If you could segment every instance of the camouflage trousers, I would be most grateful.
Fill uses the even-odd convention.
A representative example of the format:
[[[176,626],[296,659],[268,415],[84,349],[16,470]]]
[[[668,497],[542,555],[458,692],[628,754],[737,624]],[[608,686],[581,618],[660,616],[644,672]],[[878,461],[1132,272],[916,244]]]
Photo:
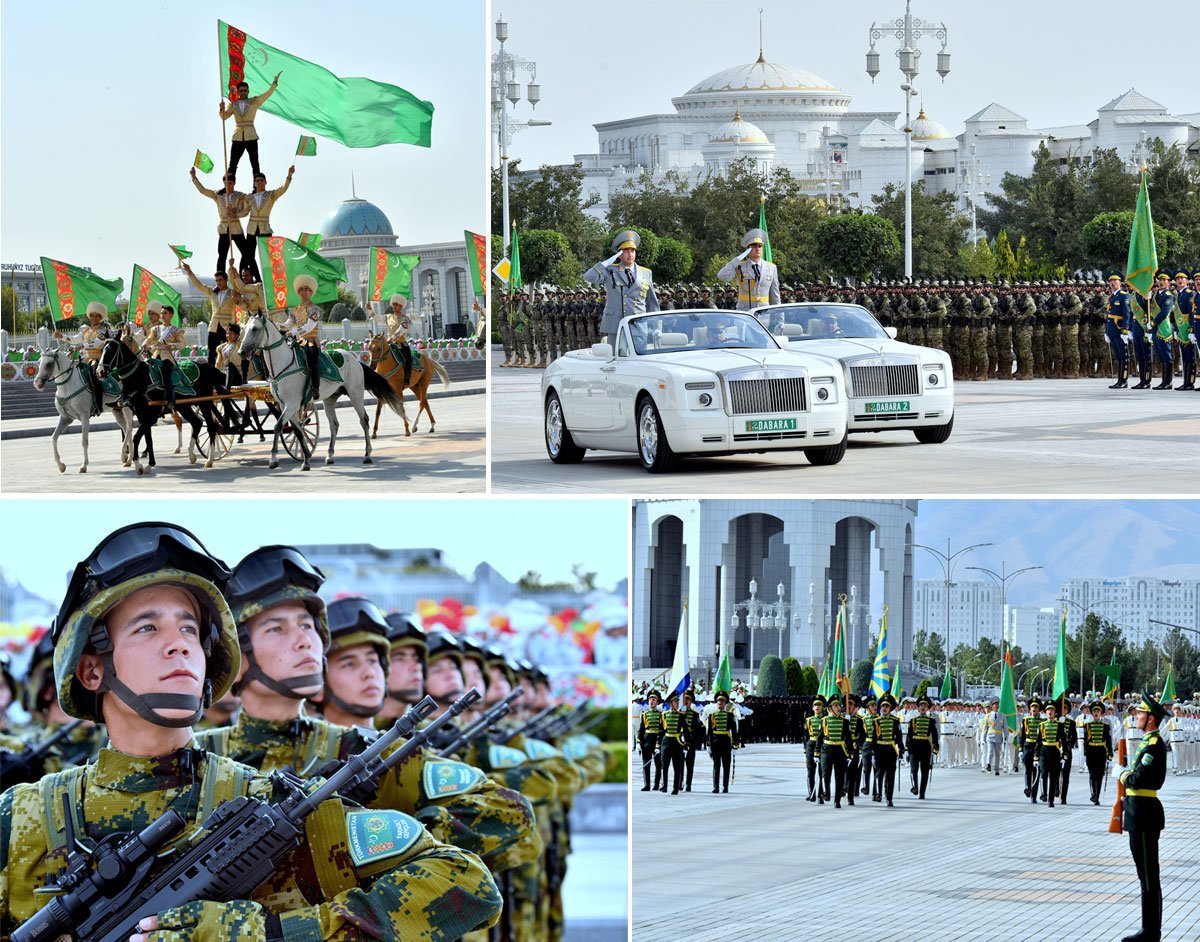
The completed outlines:
[[[498,327],[504,354],[504,358],[503,365],[510,365],[515,355],[515,349],[512,326],[509,322],[507,317],[501,316],[499,319]]]
[[[1064,374],[1063,334],[1061,325],[1056,325],[1046,327],[1046,375],[1050,378],[1061,378]]]
[[[987,347],[988,341],[986,328],[976,327],[968,334],[970,355],[970,379],[978,381],[983,381],[987,379],[987,372],[988,358]]]
[[[1034,375],[1033,328],[1027,325],[1017,327],[1015,334],[1016,339],[1015,348],[1017,367],[1016,378],[1023,380],[1032,379]]]
[[[1080,325],[1070,324],[1064,326],[1062,330],[1063,349],[1062,374],[1065,378],[1080,378]]]
[[[966,328],[959,326],[950,326],[950,346],[948,352],[952,361],[954,375],[967,379],[971,379],[970,368],[970,355]]]
[[[1013,378],[1013,331],[1010,325],[1001,323],[996,326],[996,340],[997,362],[996,378],[1002,380],[1009,380]]]
[[[937,349],[945,351],[944,340],[944,332],[942,327],[938,326],[930,326],[928,330],[928,346]]]
[[[989,379],[996,378],[998,359],[998,346],[997,329],[994,324],[989,324],[985,329],[987,341],[987,364],[985,370],[984,378]]]
[[[1045,331],[1044,326],[1034,324],[1032,331],[1032,378],[1045,378],[1047,374],[1046,358]]]

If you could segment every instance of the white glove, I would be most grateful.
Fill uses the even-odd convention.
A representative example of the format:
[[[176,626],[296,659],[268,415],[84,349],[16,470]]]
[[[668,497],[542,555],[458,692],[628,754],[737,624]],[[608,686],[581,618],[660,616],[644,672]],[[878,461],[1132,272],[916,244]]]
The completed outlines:
[[[1191,333],[1188,335],[1191,343],[1196,344],[1197,342],[1197,337],[1195,333]]]
[[[620,253],[619,251],[613,255],[602,263],[606,266],[614,265],[620,258]]]
[[[735,261],[741,261],[745,259],[749,256],[750,252],[750,248],[748,248],[736,258]]]

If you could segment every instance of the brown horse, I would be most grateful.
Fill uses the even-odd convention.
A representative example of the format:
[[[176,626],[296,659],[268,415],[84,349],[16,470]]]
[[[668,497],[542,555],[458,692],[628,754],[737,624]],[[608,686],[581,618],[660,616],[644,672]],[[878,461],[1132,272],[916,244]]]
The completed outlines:
[[[383,336],[368,337],[368,349],[371,358],[370,366],[382,375],[393,389],[402,397],[406,388],[412,390],[418,399],[419,409],[411,426],[402,407],[401,414],[405,424],[405,435],[410,436],[417,428],[422,410],[429,415],[430,433],[435,432],[435,420],[427,398],[428,387],[435,373],[442,381],[446,389],[450,387],[450,379],[443,366],[427,354],[422,354],[420,368],[414,363],[407,388],[404,384],[404,366]],[[372,437],[377,438],[382,403],[378,401]]]

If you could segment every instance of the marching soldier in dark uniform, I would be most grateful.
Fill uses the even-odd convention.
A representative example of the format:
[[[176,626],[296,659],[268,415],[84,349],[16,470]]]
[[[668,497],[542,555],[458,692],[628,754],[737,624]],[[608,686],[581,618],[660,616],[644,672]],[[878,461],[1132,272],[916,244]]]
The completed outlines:
[[[1060,721],[1064,726],[1063,737],[1063,748],[1062,755],[1063,761],[1059,795],[1061,804],[1066,805],[1069,789],[1074,751],[1079,744],[1079,735],[1077,721],[1070,716],[1071,702],[1065,695],[1062,699]]]
[[[870,793],[873,780],[873,770],[875,721],[878,717],[878,705],[876,699],[872,696],[868,696],[865,702],[867,713],[861,716],[863,729],[863,735],[860,747],[861,794],[866,795]]]
[[[1166,824],[1163,809],[1157,793],[1164,783],[1167,769],[1166,745],[1159,731],[1159,725],[1168,715],[1166,710],[1148,694],[1143,693],[1141,702],[1134,708],[1137,712],[1136,721],[1144,736],[1128,770],[1122,774],[1121,781],[1125,788],[1122,821],[1122,829],[1129,834],[1130,847],[1139,879],[1141,894],[1142,926],[1140,931],[1123,938],[1121,942],[1160,942],[1162,925],[1162,896],[1159,867],[1159,837]]]
[[[1107,305],[1106,337],[1110,345],[1117,367],[1117,380],[1109,388],[1127,388],[1129,374],[1128,347],[1132,317],[1129,294],[1123,290],[1121,274],[1113,270],[1108,277],[1110,293]]]
[[[1139,383],[1132,389],[1149,389],[1152,372],[1150,343],[1147,339],[1147,330],[1149,326],[1148,309],[1150,302],[1135,291],[1130,294],[1133,304],[1131,308],[1132,315],[1131,330],[1134,351],[1139,371]]]
[[[1181,391],[1195,389],[1196,371],[1196,349],[1194,339],[1196,328],[1197,304],[1198,297],[1196,290],[1191,287],[1189,272],[1181,268],[1176,272],[1175,283],[1177,288],[1176,305],[1176,327],[1178,339],[1182,349],[1182,361],[1183,383],[1178,387]]]
[[[1035,698],[1030,701],[1028,714],[1023,718],[1018,731],[1018,743],[1022,752],[1022,760],[1025,771],[1025,796],[1030,798],[1032,803],[1036,803],[1039,780],[1039,772],[1037,762],[1037,748],[1040,727],[1044,719],[1041,714],[1042,706],[1041,702]]]
[[[939,752],[940,747],[937,722],[928,712],[933,703],[924,693],[917,701],[919,714],[909,721],[905,746],[910,756],[911,773],[913,780],[911,791],[920,799],[924,799],[934,756]]]
[[[707,716],[707,736],[713,764],[713,794],[718,793],[718,780],[721,775],[723,792],[728,793],[733,748],[739,745],[737,716],[729,707],[728,693],[721,691],[716,694],[716,709]]]
[[[663,732],[663,712],[659,709],[660,695],[656,690],[650,690],[647,696],[648,706],[641,716],[637,740],[642,757],[644,784],[642,791],[651,791],[650,774],[650,763],[654,764],[654,790],[660,789],[660,781],[664,778],[659,751],[660,742]]]
[[[849,751],[846,775],[846,792],[848,803],[854,806],[859,787],[861,772],[861,749],[866,737],[863,718],[858,712],[861,701],[856,695],[850,693],[847,697],[847,712],[845,717],[848,729],[847,747]]]
[[[847,769],[850,753],[853,747],[852,730],[849,721],[842,713],[840,697],[830,697],[829,712],[822,720],[821,733],[821,767],[823,787],[826,795],[830,793],[830,780],[832,775],[833,783],[832,793],[835,808],[841,808],[841,799],[845,790]],[[825,800],[823,796],[818,802],[823,805]]]
[[[1171,282],[1169,274],[1165,271],[1161,271],[1157,273],[1157,284],[1153,296],[1154,305],[1157,309],[1152,308],[1153,316],[1150,326],[1153,337],[1154,356],[1162,369],[1162,378],[1159,384],[1153,388],[1157,390],[1173,389],[1173,358],[1172,341],[1174,334],[1173,316],[1175,305],[1175,295],[1170,289]]]
[[[1066,732],[1064,723],[1057,718],[1057,706],[1054,702],[1046,703],[1046,717],[1039,727],[1037,742],[1041,774],[1045,788],[1044,794],[1050,807],[1054,807],[1055,799],[1058,792],[1060,775],[1062,768],[1062,754]]]
[[[1084,726],[1083,743],[1085,759],[1088,770],[1091,802],[1095,805],[1099,805],[1099,799],[1107,764],[1112,759],[1113,751],[1111,727],[1103,720],[1104,704],[1098,700],[1090,704],[1091,721]]]
[[[804,725],[804,737],[807,768],[808,794],[807,801],[814,802],[826,796],[818,774],[818,767],[820,752],[820,737],[826,703],[824,697],[818,694],[814,699],[812,714],[806,718]]]
[[[897,703],[890,693],[885,693],[880,700],[881,715],[875,718],[874,723],[873,741],[875,773],[873,801],[879,802],[886,797],[887,807],[894,807],[893,800],[896,766],[904,751],[903,736],[900,719],[892,713]]]
[[[682,712],[678,709],[680,697],[679,692],[672,692],[668,697],[669,708],[663,715],[662,765],[663,770],[661,791],[667,792],[668,770],[672,776],[672,794],[678,794],[683,784],[684,762],[684,739],[686,732]]]
[[[684,691],[682,698],[683,707],[681,711],[684,727],[684,746],[685,790],[689,792],[692,790],[692,782],[696,753],[698,749],[702,749],[705,744],[704,732],[705,728],[702,716],[694,707],[694,693],[691,689]]]

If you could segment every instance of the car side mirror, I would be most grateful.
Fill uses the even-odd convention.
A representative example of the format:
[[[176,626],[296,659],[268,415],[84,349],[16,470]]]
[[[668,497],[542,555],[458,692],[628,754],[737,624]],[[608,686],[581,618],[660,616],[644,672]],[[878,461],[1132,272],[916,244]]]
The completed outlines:
[[[614,354],[612,345],[608,343],[596,343],[591,345],[590,351],[592,355],[605,360],[610,360],[614,358]]]
[[[896,339],[898,335],[898,329],[892,326],[888,326],[884,328],[889,338]]]

